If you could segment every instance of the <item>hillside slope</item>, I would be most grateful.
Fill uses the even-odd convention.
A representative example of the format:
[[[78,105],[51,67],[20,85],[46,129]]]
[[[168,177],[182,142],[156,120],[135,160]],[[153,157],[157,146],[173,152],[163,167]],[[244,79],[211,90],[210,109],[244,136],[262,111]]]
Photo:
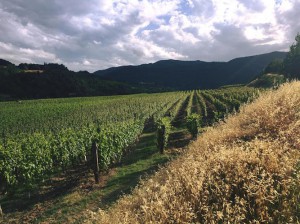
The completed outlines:
[[[234,59],[228,62],[214,62],[192,61],[187,61],[167,60],[161,61],[151,64],[145,64],[137,66],[126,66],[116,67],[98,71],[94,73],[110,80],[132,83],[141,83],[147,85],[176,88],[177,89],[194,89],[215,88],[224,85],[247,83],[253,80],[269,63],[275,59],[282,59],[286,56],[286,52],[273,52],[271,53]]]
[[[269,74],[264,74],[260,76],[248,84],[247,86],[251,87],[262,88],[268,88],[275,87],[287,81],[287,79],[284,75],[268,73]]]
[[[0,60],[0,66],[7,66],[12,65],[12,63],[8,61],[1,59]]]
[[[7,61],[0,59],[0,101],[4,100],[23,99],[57,98],[63,97],[86,96],[113,95],[138,93],[151,91],[151,90],[118,82],[106,80],[98,76],[89,73],[85,71],[75,72],[69,70],[64,65],[54,64],[46,64],[42,65],[36,64],[21,64],[17,66]]]
[[[240,113],[227,119],[225,123],[216,126],[210,129],[197,139],[189,148],[187,153],[160,170],[147,180],[141,182],[140,186],[134,190],[132,195],[125,196],[108,211],[90,212],[87,222],[96,223],[250,223],[296,223],[300,221],[299,201],[300,191],[300,108],[300,82],[286,83],[276,91],[263,93],[261,97],[250,104],[242,108]]]

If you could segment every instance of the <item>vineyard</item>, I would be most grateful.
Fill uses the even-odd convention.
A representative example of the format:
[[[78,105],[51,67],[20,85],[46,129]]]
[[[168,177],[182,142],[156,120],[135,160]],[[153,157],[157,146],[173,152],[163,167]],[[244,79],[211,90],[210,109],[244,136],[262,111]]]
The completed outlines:
[[[146,179],[142,180],[132,193],[124,196],[108,209],[101,208],[96,211],[89,210],[87,216],[86,223],[126,223],[130,224],[137,223],[299,223],[300,219],[300,143],[299,139],[300,129],[300,81],[285,84],[275,90],[263,92],[254,102],[241,107],[238,114],[229,116],[222,122],[209,128],[188,146],[188,150]],[[200,94],[206,102],[207,114],[210,114],[210,108],[215,107],[222,108],[227,100],[226,95],[223,91],[207,91]]]
[[[130,146],[138,140],[146,125],[152,125],[159,134],[159,129],[166,121],[175,126],[180,116],[185,122],[186,127],[195,138],[203,128],[223,119],[230,113],[238,111],[241,104],[251,101],[259,95],[259,90],[246,87],[231,87],[214,90],[201,90],[152,94],[141,94],[125,96],[96,97],[82,98],[34,100],[0,103],[0,135],[0,183],[2,192],[12,192],[20,186],[25,186],[29,187],[33,184],[48,178],[50,174],[58,173],[82,164],[89,164],[91,160],[91,152],[92,144],[96,143],[98,147],[98,162],[101,170],[107,170],[112,166],[120,162],[124,156],[129,153]],[[161,139],[164,149],[168,144],[168,138]],[[159,137],[157,140],[159,145]]]
[[[20,184],[26,184],[57,170],[65,169],[70,166],[75,166],[88,160],[93,139],[99,144],[99,164],[102,169],[106,169],[112,164],[120,160],[127,147],[135,141],[143,130],[145,122],[150,119],[154,122],[167,115],[171,120],[175,118],[179,110],[183,105],[187,116],[195,113],[201,116],[203,126],[209,125],[233,111],[237,111],[241,103],[245,103],[257,96],[258,91],[253,88],[232,88],[216,90],[181,92],[142,95],[103,97],[45,100],[0,103],[0,128],[1,132],[0,157],[1,184],[5,183],[6,187]]]

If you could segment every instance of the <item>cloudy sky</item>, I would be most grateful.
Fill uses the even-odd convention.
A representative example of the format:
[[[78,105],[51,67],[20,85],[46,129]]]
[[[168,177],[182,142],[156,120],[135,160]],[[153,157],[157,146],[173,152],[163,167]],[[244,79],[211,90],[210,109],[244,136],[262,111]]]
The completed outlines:
[[[300,10],[300,0],[25,0],[0,0],[0,57],[18,64],[22,62],[33,63],[55,62],[64,64],[72,70],[84,70],[93,71],[119,65],[150,63],[163,59],[196,60],[211,61],[227,61],[233,58],[275,51],[288,50],[300,28],[299,14]]]

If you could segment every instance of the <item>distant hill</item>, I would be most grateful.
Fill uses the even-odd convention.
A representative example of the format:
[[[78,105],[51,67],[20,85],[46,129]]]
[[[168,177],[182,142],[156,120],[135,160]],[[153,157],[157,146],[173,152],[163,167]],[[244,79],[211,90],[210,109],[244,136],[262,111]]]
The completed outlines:
[[[122,94],[130,94],[151,91],[128,84],[112,81],[104,80],[100,77],[85,71],[79,72],[74,72],[67,69],[64,65],[54,64],[46,64],[42,65],[36,64],[21,64],[18,66],[4,60],[1,60],[2,66],[0,66],[0,101],[6,100],[25,99],[54,98],[66,97],[85,96],[113,95]]]
[[[282,52],[274,52],[272,53],[234,59],[228,62],[179,61],[177,60],[165,60],[150,64],[145,64],[137,66],[124,66],[111,68],[104,70],[98,71],[92,74],[86,71],[74,72],[61,64],[46,63],[42,65],[22,63],[17,66],[6,60],[0,59],[0,100],[29,99],[63,97],[87,96],[127,94],[146,92],[157,92],[177,90],[215,88],[226,85],[241,84],[246,84],[258,77],[258,76],[272,60],[285,58],[286,53]]]
[[[6,66],[13,65],[11,62],[1,59],[0,60],[0,66]]]
[[[284,59],[287,53],[283,52],[274,52],[270,53],[246,57],[237,58],[227,62],[214,62],[192,61],[166,60],[161,61],[151,64],[145,64],[137,66],[124,66],[109,68],[110,69],[96,71],[94,74],[98,75],[108,80],[124,82],[131,84],[138,84],[148,86],[167,87],[177,89],[195,89],[216,88],[225,85],[240,84],[244,84],[248,83],[257,77],[270,62],[276,59]]]

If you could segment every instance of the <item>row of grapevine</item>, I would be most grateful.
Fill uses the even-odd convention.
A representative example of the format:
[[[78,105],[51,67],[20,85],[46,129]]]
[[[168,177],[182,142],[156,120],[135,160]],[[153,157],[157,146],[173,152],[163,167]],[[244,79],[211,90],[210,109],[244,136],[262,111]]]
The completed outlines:
[[[185,96],[181,98],[171,107],[169,109],[166,113],[165,116],[171,117],[170,118],[172,121],[178,113],[180,109],[184,103],[185,99],[186,101],[189,96],[187,93],[186,95],[183,95]]]
[[[125,121],[132,118],[133,115],[140,116],[144,116],[152,114],[154,109],[155,110],[162,107],[168,103],[172,103],[178,99],[178,95],[181,95],[185,93],[165,93],[161,94],[140,94],[128,96],[94,97],[65,99],[43,100],[0,103],[0,126],[1,134],[10,135],[24,132],[28,133],[54,131],[58,131],[66,127],[77,128],[78,126],[85,125],[89,123],[97,123],[108,124],[112,122]]]
[[[193,98],[193,103],[192,101],[193,107],[192,105],[191,113],[193,113],[202,114],[201,107],[199,100],[197,94],[198,96],[198,91],[194,91]]]
[[[234,111],[238,111],[241,104],[252,101],[254,99],[259,95],[259,90],[253,88],[243,87],[236,87],[234,88],[226,88],[214,90],[202,90],[204,91],[197,90],[195,93],[194,107],[200,107],[200,109],[194,109],[194,113],[201,115],[202,119],[202,126],[209,125],[220,119],[224,119],[225,115]]]
[[[215,106],[216,110],[220,112],[227,113],[228,111],[227,105],[219,100],[220,99],[215,98],[211,93],[204,91],[201,93],[205,99],[206,100]]]
[[[194,91],[188,91],[184,97],[180,99],[166,112],[165,116],[158,120],[157,124],[156,122],[157,128],[157,146],[160,152],[163,154],[166,147],[167,147],[169,139],[171,132],[172,125],[176,126],[177,124],[181,122],[181,120],[186,118],[188,109],[190,112],[191,106],[192,108],[191,100],[194,94]]]
[[[7,189],[12,186],[20,184],[25,184],[29,185],[37,180],[45,178],[50,174],[89,161],[91,154],[91,147],[93,142],[98,143],[99,153],[99,164],[102,169],[108,168],[111,164],[119,162],[128,146],[134,142],[142,132],[145,123],[150,119],[155,123],[166,115],[171,122],[178,115],[180,110],[185,109],[185,117],[189,117],[188,128],[193,131],[193,136],[197,136],[197,127],[213,123],[217,119],[223,118],[225,114],[237,108],[241,103],[253,98],[259,93],[249,88],[244,91],[243,88],[229,89],[181,92],[154,94],[142,94],[127,96],[98,97],[29,101],[0,103],[0,131],[0,184]],[[196,111],[197,116],[193,115]]]
[[[193,100],[195,93],[195,91],[192,91],[189,97],[188,103],[186,109],[186,114],[187,116],[191,114],[192,112],[193,104]]]
[[[106,168],[111,164],[120,161],[125,148],[135,141],[143,129],[145,121],[150,117],[155,117],[156,120],[163,116],[170,107],[179,99],[184,98],[186,93],[179,92],[173,93],[145,95],[144,99],[138,98],[127,98],[127,102],[118,102],[121,104],[115,106],[113,111],[111,102],[103,103],[99,106],[90,102],[90,108],[76,116],[76,112],[72,113],[73,117],[73,124],[68,127],[68,123],[64,123],[65,127],[49,127],[47,121],[39,131],[35,125],[35,132],[7,132],[2,135],[0,146],[0,180],[1,185],[5,184],[7,188],[14,185],[34,183],[38,179],[44,178],[48,174],[64,169],[70,166],[75,166],[89,159],[91,146],[93,141],[97,141],[99,148],[99,162],[101,168]],[[103,111],[91,120],[89,120],[90,112],[94,112],[95,107]],[[52,107],[62,110],[55,102]],[[46,108],[52,108],[48,104]],[[103,110],[107,110],[106,114]],[[97,114],[97,110],[93,115]]]
[[[198,103],[200,107],[201,108],[200,113],[202,116],[203,117],[207,117],[207,108],[205,100],[202,95],[201,96],[199,89],[196,93],[196,98]]]

